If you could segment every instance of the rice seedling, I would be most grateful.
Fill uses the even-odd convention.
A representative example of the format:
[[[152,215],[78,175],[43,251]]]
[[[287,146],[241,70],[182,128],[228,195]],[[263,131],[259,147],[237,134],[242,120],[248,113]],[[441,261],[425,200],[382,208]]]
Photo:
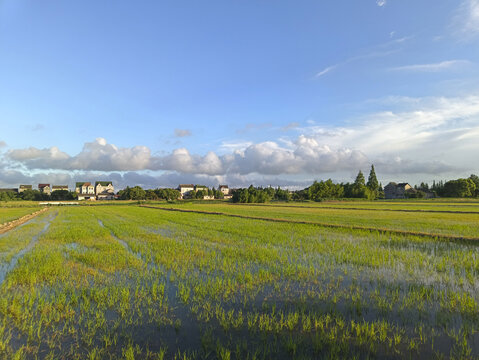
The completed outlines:
[[[479,249],[476,244],[442,240],[426,236],[413,236],[346,228],[331,228],[293,222],[275,222],[196,213],[168,212],[134,206],[105,206],[53,209],[0,238],[0,270],[16,258],[0,285],[0,357],[30,359],[40,358],[183,359],[334,358],[409,357],[470,358],[479,357]],[[473,213],[461,218],[454,213],[442,211],[455,205],[475,207],[475,204],[437,204],[437,211],[413,216],[406,212],[381,212],[364,205],[366,210],[340,209],[322,209],[328,204],[314,205],[304,209],[299,206],[237,206],[217,204],[211,205],[216,211],[308,220],[325,219],[331,222],[354,224],[367,221],[368,225],[466,235],[475,231],[479,217]],[[419,203],[377,204],[372,205],[406,208],[435,207]],[[185,204],[186,209],[198,206]]]

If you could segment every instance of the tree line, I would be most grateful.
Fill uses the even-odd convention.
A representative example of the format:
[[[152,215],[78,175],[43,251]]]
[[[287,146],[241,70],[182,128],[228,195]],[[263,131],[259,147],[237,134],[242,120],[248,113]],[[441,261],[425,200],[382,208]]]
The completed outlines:
[[[378,199],[383,199],[385,196],[382,184],[378,181],[374,166],[372,164],[369,174],[367,182],[361,170],[358,173],[353,183],[334,183],[331,179],[320,181],[316,181],[310,186],[302,190],[291,192],[277,188],[266,187],[266,188],[249,186],[249,188],[238,189],[234,191],[232,201],[239,203],[260,203],[278,200],[287,201],[291,200],[296,201],[320,201],[330,199],[336,199],[353,198],[373,200]],[[425,198],[427,192],[431,192],[433,196],[465,198],[470,197],[479,197],[479,176],[472,174],[468,179],[463,178],[454,180],[433,182],[432,187],[425,183],[421,183],[418,187],[416,184],[414,192],[406,193],[406,197],[415,198]]]
[[[65,190],[59,190],[53,191],[50,195],[42,192],[38,190],[33,190],[27,189],[20,193],[12,191],[4,191],[0,192],[0,201],[15,201],[19,200],[34,201],[64,201],[73,200],[77,199],[77,193]]]
[[[315,181],[312,185],[304,189],[292,192],[278,187],[250,187],[237,189],[233,191],[232,201],[238,203],[262,203],[270,201],[321,201],[327,199],[355,198],[372,200],[384,198],[384,191],[382,185],[377,178],[374,166],[372,164],[367,181],[360,169],[353,183],[334,183],[331,179],[319,181]],[[447,181],[434,181],[432,185],[423,182],[415,187],[416,191],[406,195],[410,197],[424,198],[426,193],[430,192],[439,197],[456,197],[460,198],[479,197],[479,176],[472,174],[470,177]],[[165,188],[150,189],[145,190],[139,186],[125,188],[118,192],[120,200],[165,200],[172,201],[180,198],[180,193],[177,189]],[[57,201],[77,199],[77,193],[64,190],[56,190],[49,195],[36,190],[26,190],[20,193],[10,191],[0,192],[0,201],[28,200],[33,201],[45,201],[52,200]],[[203,199],[206,195],[217,199],[223,199],[224,195],[220,190],[214,188],[189,192],[189,199]]]

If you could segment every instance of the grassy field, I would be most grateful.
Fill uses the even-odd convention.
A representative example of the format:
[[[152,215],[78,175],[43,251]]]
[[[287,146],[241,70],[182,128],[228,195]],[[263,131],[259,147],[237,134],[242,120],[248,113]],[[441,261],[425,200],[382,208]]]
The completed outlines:
[[[172,204],[165,203],[154,205],[159,207],[211,212],[217,212],[229,214],[276,219],[285,219],[295,221],[304,221],[316,223],[356,226],[416,232],[422,232],[434,234],[470,237],[479,237],[479,211],[472,214],[473,210],[468,213],[452,213],[446,210],[437,209],[433,212],[424,211],[428,206],[416,205],[421,212],[406,212],[399,207],[393,211],[386,211],[382,209],[370,209],[371,203],[358,203],[354,205],[358,210],[345,207],[340,209],[323,206],[295,206],[281,204],[273,205],[232,204],[228,203],[214,205],[191,203],[182,203]]]
[[[39,210],[39,208],[37,207],[21,207],[15,208],[11,207],[3,208],[0,207],[0,225],[7,222],[17,219],[25,215],[27,215]]]
[[[0,359],[242,359],[447,358],[467,359],[479,357],[479,245],[373,231],[331,228],[307,224],[268,221],[209,214],[173,212],[135,206],[102,206],[54,207],[18,228],[0,236]],[[218,204],[159,204],[155,205],[253,216],[364,225],[458,235],[478,235],[479,214],[427,213],[370,210],[371,206],[415,207],[440,211],[453,203],[355,203],[348,204],[362,209],[325,209],[323,203],[284,207],[292,204],[257,206]],[[477,202],[462,206],[478,207]]]

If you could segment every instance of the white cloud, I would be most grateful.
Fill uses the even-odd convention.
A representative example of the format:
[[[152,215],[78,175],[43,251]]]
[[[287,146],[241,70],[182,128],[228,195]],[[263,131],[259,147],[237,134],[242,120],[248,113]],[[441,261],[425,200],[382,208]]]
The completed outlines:
[[[223,152],[233,152],[239,150],[243,151],[245,149],[253,144],[251,141],[223,141],[220,146],[220,150]]]
[[[451,171],[453,165],[457,168],[475,170],[479,169],[479,160],[475,154],[479,151],[479,144],[476,137],[470,135],[479,131],[479,96],[469,96],[462,98],[387,98],[386,103],[390,110],[371,114],[358,119],[347,127],[339,128],[327,128],[314,126],[300,130],[304,133],[309,133],[320,143],[325,143],[337,148],[346,145],[350,148],[361,150],[373,162],[381,161],[392,163],[397,156],[410,160],[397,164],[395,170],[399,175],[403,171],[410,171],[415,167],[418,171],[421,167],[416,164],[422,164],[423,172],[438,173],[440,166],[444,172]],[[406,162],[409,170],[405,170]]]
[[[477,137],[479,133],[479,95],[460,98],[420,98],[388,97],[382,101],[387,110],[366,115],[341,127],[335,126],[327,127],[314,125],[295,129],[300,135],[296,137],[282,137],[276,140],[257,143],[245,142],[223,142],[220,148],[221,154],[211,151],[204,155],[194,154],[185,148],[179,148],[166,155],[152,156],[149,148],[144,146],[121,148],[107,142],[103,137],[87,143],[79,154],[71,156],[55,147],[44,149],[31,148],[10,150],[0,156],[0,169],[11,172],[20,171],[36,172],[40,170],[51,169],[70,173],[109,172],[155,172],[154,177],[159,172],[176,173],[186,178],[203,177],[207,180],[218,181],[230,177],[245,179],[275,178],[279,176],[294,179],[335,176],[339,174],[351,174],[368,167],[370,163],[375,163],[378,170],[385,174],[452,174],[457,177],[460,172],[477,172],[479,168]]]
[[[144,146],[138,146],[131,148],[119,148],[114,145],[107,143],[105,139],[98,137],[95,141],[84,144],[83,150],[77,155],[73,157],[61,151],[56,146],[45,149],[39,149],[32,147],[25,149],[15,149],[7,152],[7,158],[20,163],[30,169],[48,169],[81,170],[118,171],[138,170],[147,168],[150,160],[150,150]]]
[[[462,32],[467,36],[474,36],[479,34],[479,0],[465,0],[462,4],[459,13],[459,17],[461,21],[462,27]]]
[[[318,78],[325,75],[333,70],[339,66],[339,64],[335,65],[329,66],[324,69],[316,74],[315,77]]]
[[[0,141],[0,148],[3,148],[7,146],[7,143],[4,141]]]
[[[327,67],[317,73],[313,78],[319,78],[325,75],[338,68],[354,62],[364,60],[385,57],[396,53],[401,50],[398,46],[414,38],[414,36],[406,36],[401,38],[396,39],[374,46],[363,53],[356,56],[351,57],[343,61]]]
[[[376,0],[376,4],[380,7],[382,7],[386,5],[387,3],[387,1],[385,0]]]
[[[391,70],[396,71],[401,71],[422,72],[437,72],[446,70],[457,69],[463,66],[469,65],[471,61],[465,60],[449,60],[447,61],[443,61],[438,63],[420,64],[402,66],[391,68]]]

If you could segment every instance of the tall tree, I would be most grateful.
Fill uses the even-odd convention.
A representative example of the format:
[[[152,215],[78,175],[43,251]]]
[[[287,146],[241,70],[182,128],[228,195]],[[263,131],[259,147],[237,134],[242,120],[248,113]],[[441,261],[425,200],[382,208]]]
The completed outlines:
[[[365,178],[361,170],[360,170],[356,178],[354,185],[359,186],[365,186]]]
[[[367,187],[371,190],[375,192],[378,191],[379,187],[379,183],[377,178],[376,175],[374,165],[372,165],[371,168],[369,175],[368,181],[367,183]]]

